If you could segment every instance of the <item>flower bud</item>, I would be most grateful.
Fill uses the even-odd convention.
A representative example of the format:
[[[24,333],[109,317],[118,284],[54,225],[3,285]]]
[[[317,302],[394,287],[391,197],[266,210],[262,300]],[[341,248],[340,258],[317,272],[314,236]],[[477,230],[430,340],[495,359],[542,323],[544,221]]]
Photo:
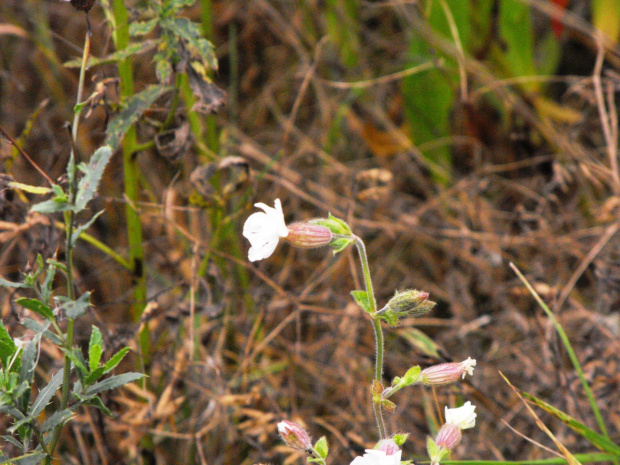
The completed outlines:
[[[278,425],[278,432],[286,444],[290,447],[297,450],[308,450],[312,449],[311,439],[307,432],[299,425],[293,422],[282,420]]]
[[[433,366],[422,371],[420,377],[423,383],[427,385],[442,385],[451,383],[457,381],[460,377],[464,378],[466,374],[473,375],[473,371],[476,364],[476,360],[469,358],[461,363],[446,363]]]
[[[405,290],[407,291],[397,292],[390,300],[385,307],[377,313],[381,314],[389,312],[394,314],[398,317],[409,316],[419,317],[427,313],[436,305],[435,302],[428,301],[429,294],[426,292],[415,290]]]
[[[377,446],[377,450],[382,451],[388,456],[393,455],[400,451],[400,449],[396,443],[393,439],[389,438],[390,439],[385,439],[380,441]]]
[[[438,447],[450,450],[454,449],[460,442],[462,437],[461,430],[458,426],[450,423],[445,423],[439,431],[436,439],[436,443]]]
[[[332,240],[332,232],[327,227],[309,223],[300,223],[294,223],[288,226],[288,235],[285,239],[291,244],[298,247],[309,248],[319,247],[329,245]]]

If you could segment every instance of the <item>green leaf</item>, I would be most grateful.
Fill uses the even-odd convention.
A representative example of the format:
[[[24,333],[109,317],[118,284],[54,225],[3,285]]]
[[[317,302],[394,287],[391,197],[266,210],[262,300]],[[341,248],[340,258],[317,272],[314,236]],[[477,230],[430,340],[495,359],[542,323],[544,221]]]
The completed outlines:
[[[125,356],[130,350],[128,347],[124,347],[112,357],[104,364],[104,374],[105,374],[111,371],[122,361]]]
[[[49,418],[47,418],[41,427],[41,432],[44,433],[51,431],[60,425],[64,425],[66,423],[74,416],[74,412],[70,409],[66,409],[54,412]]]
[[[29,386],[31,385],[34,377],[34,372],[36,364],[37,353],[38,343],[40,338],[39,334],[28,343],[23,351],[21,368],[20,369],[20,383],[26,382]]]
[[[29,411],[29,415],[35,419],[40,414],[50,401],[51,399],[62,384],[63,378],[63,370],[59,370],[51,379],[49,383],[40,391],[32,405]]]
[[[98,212],[89,220],[89,221],[84,224],[80,225],[74,232],[72,236],[71,241],[72,245],[74,246],[82,233],[88,229],[104,211],[103,210]]]
[[[17,351],[17,347],[13,340],[8,331],[0,319],[0,361],[5,370],[8,370],[8,366],[16,351]]]
[[[24,298],[19,298],[15,302],[25,308],[30,310],[50,321],[56,321],[52,311],[49,306],[46,305],[38,300],[34,299]]]
[[[108,145],[112,150],[116,150],[125,134],[132,125],[136,123],[146,110],[164,93],[170,89],[166,86],[160,85],[151,85],[141,92],[134,95],[127,100],[125,109],[115,116],[109,124],[107,130],[107,134],[104,145]]]
[[[91,292],[87,292],[82,294],[78,299],[74,301],[65,296],[59,296],[55,297],[61,308],[65,313],[67,317],[75,319],[84,314],[87,309],[91,306],[90,299]]]
[[[431,460],[438,456],[439,450],[434,440],[430,437],[428,437],[427,440],[427,453],[429,457]]]
[[[439,351],[439,346],[429,337],[417,328],[408,328],[403,330],[398,331],[398,335],[402,337],[406,340],[413,346],[425,354],[437,359],[441,357]]]
[[[328,453],[328,444],[325,436],[323,436],[315,443],[314,448],[321,458],[325,459],[327,457]]]
[[[67,195],[60,186],[55,184],[51,186],[54,193],[54,197],[48,200],[36,204],[31,207],[29,211],[47,214],[68,211],[72,208]]]
[[[43,303],[49,306],[50,299],[51,295],[53,282],[56,272],[57,266],[52,263],[48,262],[48,266],[46,274],[45,279],[41,287],[41,295]]]
[[[356,291],[351,291],[351,294],[354,299],[358,305],[368,313],[370,313],[371,312],[369,299],[368,296],[367,292],[362,290],[354,290]]]
[[[105,370],[103,366],[100,366],[93,370],[92,369],[90,374],[84,378],[84,384],[87,386],[91,385],[97,381],[99,379],[105,374]]]
[[[328,213],[328,219],[321,218],[312,220],[311,223],[321,225],[327,227],[331,232],[335,234],[346,235],[351,236],[352,232],[350,228],[347,223],[340,219]]]
[[[553,415],[590,442],[595,446],[602,450],[616,455],[616,457],[620,458],[620,447],[605,437],[592,430],[569,415],[538,398],[523,391],[522,395],[544,410]]]
[[[499,31],[503,46],[503,64],[508,67],[509,75],[506,77],[529,76],[538,74],[534,61],[535,50],[534,45],[534,35],[532,27],[531,8],[518,0],[501,0],[499,8]],[[540,87],[540,83],[526,83],[520,86],[527,90],[535,90]]]
[[[84,376],[88,375],[89,372],[86,366],[86,364],[80,351],[76,348],[69,350],[62,346],[61,349],[64,353],[73,363],[81,375]]]
[[[420,376],[421,371],[421,367],[419,366],[415,366],[411,368],[410,368],[403,377],[405,385],[408,386],[413,384],[417,381]]]
[[[83,402],[85,406],[86,405],[89,405],[93,407],[97,408],[102,411],[105,415],[109,416],[113,416],[110,410],[105,406],[103,402],[99,397],[95,396],[87,399]]]
[[[331,241],[330,246],[332,247],[332,251],[334,255],[340,252],[345,249],[350,245],[354,243],[355,242],[351,239],[338,238]]]
[[[129,32],[131,36],[139,36],[146,35],[152,32],[155,28],[159,22],[159,18],[155,18],[147,21],[140,21],[132,22],[129,26]]]
[[[101,331],[97,327],[93,325],[89,345],[89,367],[91,372],[95,370],[99,365],[99,364],[103,350],[103,339]]]
[[[28,454],[15,458],[8,458],[4,459],[4,458],[0,459],[0,465],[6,463],[10,463],[15,465],[19,464],[20,465],[34,465],[39,464],[46,455],[45,453],[41,452],[35,452]]]
[[[409,433],[397,433],[392,436],[392,438],[396,444],[397,446],[402,447],[402,446],[406,441],[408,439]]]
[[[13,288],[28,288],[32,287],[24,283],[17,283],[8,281],[2,278],[0,278],[0,287]]]
[[[96,150],[90,160],[85,174],[80,180],[77,191],[75,203],[76,212],[83,210],[96,193],[104,171],[112,155],[112,149],[108,146],[103,146]]]
[[[86,388],[84,392],[85,396],[89,396],[97,394],[104,391],[117,388],[124,385],[135,381],[140,379],[146,376],[140,373],[131,372],[113,376],[102,381],[92,385]]]

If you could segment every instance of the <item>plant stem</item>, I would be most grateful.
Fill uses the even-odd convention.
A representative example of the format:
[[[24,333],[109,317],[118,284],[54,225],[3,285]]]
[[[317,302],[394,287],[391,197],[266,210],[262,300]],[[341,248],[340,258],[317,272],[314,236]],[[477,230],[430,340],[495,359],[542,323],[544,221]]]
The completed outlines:
[[[383,369],[384,343],[383,334],[379,318],[375,317],[377,307],[373,289],[366,250],[364,243],[358,236],[353,235],[352,238],[355,242],[359,255],[362,268],[369,305],[369,307],[374,332],[376,347],[375,374],[375,380],[381,384]],[[387,434],[380,404],[373,402],[373,408],[379,432],[381,439],[387,438]]]
[[[67,274],[67,296],[71,301],[75,300],[75,293],[73,277],[73,243],[72,239],[74,227],[75,212],[73,210],[65,211],[66,247],[65,245]],[[89,55],[91,34],[90,25],[87,17],[87,28],[78,84],[76,104],[80,103],[82,99],[87,60]],[[61,410],[66,409],[68,404],[70,389],[72,363],[70,358],[66,354],[64,358],[63,377],[63,382],[61,392]],[[70,180],[69,187],[69,196],[71,204],[75,204],[75,154],[72,148],[68,166],[69,176]],[[74,338],[74,318],[68,318],[67,329],[65,340],[65,349],[71,352]],[[54,452],[58,442],[63,425],[61,423],[54,429],[52,439],[48,447],[48,456],[47,461],[51,460],[51,456]],[[75,112],[73,122],[72,129],[73,147],[76,147],[76,142],[79,124],[79,112]]]
[[[123,152],[124,184],[125,192],[128,202],[126,208],[127,227],[129,251],[129,260],[131,264],[134,282],[134,301],[132,309],[132,316],[135,321],[139,321],[146,303],[147,296],[144,269],[144,252],[142,242],[142,228],[139,214],[134,208],[137,203],[139,195],[138,188],[137,143],[136,126],[132,126],[126,133],[122,144]],[[112,11],[115,26],[113,37],[117,51],[124,50],[129,44],[129,14],[123,0],[112,0]],[[132,96],[134,91],[132,67],[130,58],[118,62],[121,98],[126,99]],[[139,336],[141,352],[147,364],[150,357],[150,339],[147,326],[145,325]]]

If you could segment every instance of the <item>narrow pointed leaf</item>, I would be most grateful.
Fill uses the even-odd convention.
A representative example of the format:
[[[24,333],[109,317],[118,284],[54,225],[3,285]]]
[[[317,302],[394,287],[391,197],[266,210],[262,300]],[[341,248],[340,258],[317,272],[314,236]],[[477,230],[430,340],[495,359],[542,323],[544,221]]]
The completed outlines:
[[[54,322],[55,318],[50,307],[39,301],[35,299],[23,298],[19,298],[15,302],[25,308],[30,310],[47,319]]]
[[[84,392],[85,396],[89,396],[97,394],[104,391],[117,388],[124,385],[135,381],[140,379],[144,377],[144,374],[132,372],[113,376],[86,388]]]
[[[35,418],[40,414],[50,401],[59,388],[62,384],[63,378],[63,370],[59,370],[51,379],[49,383],[40,391],[37,397],[30,408],[29,415]]]

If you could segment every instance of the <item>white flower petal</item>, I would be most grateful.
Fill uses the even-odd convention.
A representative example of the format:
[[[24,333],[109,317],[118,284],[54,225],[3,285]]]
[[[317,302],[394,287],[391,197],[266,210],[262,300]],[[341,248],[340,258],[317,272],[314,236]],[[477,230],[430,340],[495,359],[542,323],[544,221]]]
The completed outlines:
[[[365,453],[363,457],[356,457],[350,465],[400,465],[402,452],[400,449],[396,454],[388,455],[383,451],[371,449],[366,449]]]
[[[446,423],[449,423],[458,426],[461,430],[471,428],[475,426],[475,420],[477,415],[475,412],[475,406],[468,401],[462,407],[450,409],[446,406],[445,410],[445,415]]]
[[[263,203],[256,203],[255,206],[263,210],[264,212],[253,213],[245,222],[242,235],[250,241],[251,247],[248,253],[249,260],[253,262],[259,260],[269,257],[274,251],[277,246],[280,237],[285,237],[289,234],[285,223],[280,200],[276,198],[275,203],[275,209]]]

